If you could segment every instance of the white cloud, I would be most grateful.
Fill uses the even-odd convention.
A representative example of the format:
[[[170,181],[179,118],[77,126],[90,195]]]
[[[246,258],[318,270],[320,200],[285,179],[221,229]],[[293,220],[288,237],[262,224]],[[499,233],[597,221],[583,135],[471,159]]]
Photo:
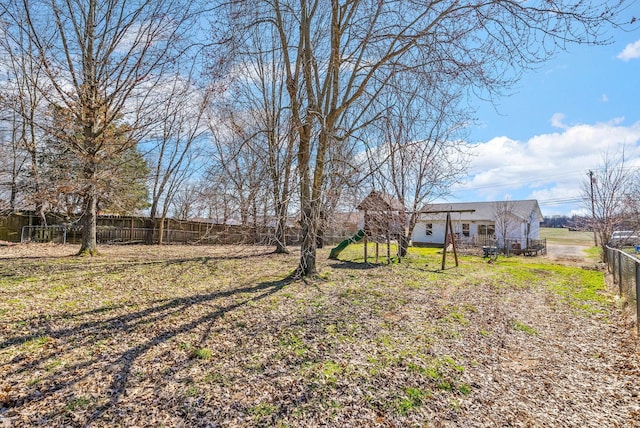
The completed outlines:
[[[640,40],[633,43],[629,43],[617,56],[617,58],[622,60],[626,62],[632,59],[636,59],[640,58]]]
[[[601,101],[605,103],[609,101],[608,95],[606,94],[602,94]]]
[[[550,121],[552,126],[558,128],[562,129],[566,129],[567,127],[563,122],[564,118],[565,120],[565,115],[561,113],[556,113],[551,117]]]
[[[564,116],[557,114],[551,120],[562,129],[558,132],[533,136],[526,141],[513,140],[507,137],[497,137],[486,142],[473,145],[474,155],[467,182],[452,192],[456,198],[467,200],[490,200],[503,199],[508,193],[514,199],[539,199],[544,214],[567,213],[572,209],[579,209],[582,203],[580,201],[581,186],[587,171],[598,167],[602,163],[603,153],[616,154],[624,150],[629,165],[640,164],[640,122],[625,126],[622,118],[615,118],[605,123],[567,125],[563,124]],[[571,207],[567,208],[567,203],[571,203]]]
[[[591,211],[587,208],[579,208],[577,209],[572,209],[568,214],[569,217],[571,217],[575,215],[578,216],[589,216],[591,215]]]

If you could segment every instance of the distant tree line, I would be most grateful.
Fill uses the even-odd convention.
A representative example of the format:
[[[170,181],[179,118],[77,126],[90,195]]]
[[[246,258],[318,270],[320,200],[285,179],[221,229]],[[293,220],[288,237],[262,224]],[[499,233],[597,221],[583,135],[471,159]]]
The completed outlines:
[[[562,215],[555,215],[553,216],[544,216],[542,224],[541,222],[541,227],[558,228],[567,228],[572,230],[589,231],[591,230],[591,219],[590,217],[574,215],[570,216]]]

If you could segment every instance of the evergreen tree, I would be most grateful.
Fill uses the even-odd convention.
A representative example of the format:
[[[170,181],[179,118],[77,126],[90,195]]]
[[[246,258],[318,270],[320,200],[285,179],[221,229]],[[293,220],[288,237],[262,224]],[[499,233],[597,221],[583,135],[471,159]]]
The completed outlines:
[[[129,214],[148,206],[148,193],[146,185],[146,179],[149,169],[141,153],[138,151],[136,141],[131,138],[130,127],[121,121],[113,121],[105,127],[99,138],[102,150],[94,152],[87,147],[81,125],[75,118],[71,110],[58,106],[52,106],[46,149],[42,156],[43,176],[48,191],[46,196],[53,209],[70,217],[83,216],[91,198],[91,192],[95,192],[97,210],[110,213]]]

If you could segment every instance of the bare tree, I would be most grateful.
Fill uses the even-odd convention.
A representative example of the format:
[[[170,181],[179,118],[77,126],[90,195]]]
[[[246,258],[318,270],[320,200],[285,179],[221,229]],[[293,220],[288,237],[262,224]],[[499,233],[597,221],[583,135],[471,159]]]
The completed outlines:
[[[333,147],[354,144],[353,137],[364,127],[378,117],[376,101],[393,75],[418,71],[431,77],[431,85],[456,84],[490,97],[500,95],[504,88],[517,79],[523,69],[547,59],[559,47],[572,42],[598,43],[602,28],[614,20],[622,4],[572,2],[557,0],[539,3],[512,1],[478,2],[389,1],[365,0],[360,1],[280,0],[267,1],[247,0],[227,4],[236,34],[242,34],[242,29],[254,26],[275,27],[279,35],[293,125],[297,138],[297,160],[303,241],[297,275],[313,275],[316,271],[316,240],[321,224],[321,213],[325,198],[328,164]]]
[[[181,187],[178,192],[175,193],[171,206],[173,209],[173,216],[178,219],[183,220],[188,220],[194,217],[199,217],[201,214],[201,195],[196,183],[189,183],[186,185]]]
[[[4,120],[0,120],[0,194],[6,201],[8,211],[13,212],[17,210],[19,205],[19,201],[24,199],[24,195],[19,194],[20,181],[24,174],[28,164],[28,156],[20,142],[18,135],[20,128],[19,120],[15,112],[9,110],[8,115]]]
[[[216,172],[214,168],[209,168],[200,182],[198,186],[200,190],[199,195],[200,203],[203,207],[202,212],[205,217],[211,219],[216,223],[221,224],[227,224],[232,217],[235,210],[233,202],[233,198],[227,184],[223,178],[224,174]]]
[[[47,78],[46,86],[52,88],[52,92],[38,88],[43,96],[47,96],[50,103],[61,106],[73,113],[74,120],[82,131],[68,139],[68,148],[83,162],[78,177],[84,184],[82,217],[83,233],[80,254],[97,254],[96,226],[98,194],[96,181],[98,166],[106,160],[106,155],[115,156],[128,150],[127,146],[116,147],[118,141],[123,142],[137,141],[136,132],[142,130],[153,111],[150,105],[158,100],[149,95],[151,87],[174,65],[177,54],[177,45],[183,42],[193,11],[189,3],[160,0],[133,2],[124,0],[75,2],[71,0],[12,0],[2,6],[4,14],[12,18],[11,25],[23,32],[35,47],[33,55],[37,58]],[[128,125],[128,137],[111,140],[105,138],[105,131],[124,118]]]
[[[627,167],[624,153],[615,156],[605,153],[602,157],[602,163],[594,170],[589,172],[582,183],[582,197],[585,209],[592,214],[590,227],[594,232],[603,250],[601,256],[606,257],[605,247],[609,242],[614,230],[621,228],[634,230],[638,227],[636,215],[639,211],[637,187],[635,183],[637,172]]]
[[[259,202],[258,197],[264,182],[265,170],[265,165],[249,142],[255,135],[255,130],[246,126],[246,119],[242,117],[244,113],[239,115],[232,109],[220,111],[216,120],[210,123],[210,127],[214,149],[209,156],[213,161],[209,167],[208,176],[211,182],[219,182],[226,190],[233,200],[242,225],[256,224]]]
[[[274,27],[263,28],[255,27],[249,29],[247,35],[238,51],[242,59],[235,67],[235,78],[230,89],[232,102],[227,103],[226,108],[236,110],[238,114],[233,117],[234,126],[231,131],[242,137],[244,145],[257,156],[256,160],[260,163],[260,171],[264,171],[264,179],[256,183],[268,196],[269,203],[265,203],[263,216],[270,226],[274,226],[275,253],[288,253],[285,236],[295,163],[295,154],[294,149],[296,140],[289,113],[282,57],[282,50],[273,48],[278,42],[278,33]]]
[[[10,197],[12,209],[16,209],[16,199],[20,198],[25,203],[32,203],[36,212],[46,225],[46,202],[40,176],[39,160],[41,153],[43,136],[42,127],[38,125],[45,114],[43,110],[44,98],[39,91],[47,89],[43,67],[37,57],[36,48],[32,40],[18,27],[5,25],[0,36],[0,63],[6,74],[6,79],[1,82],[0,104],[4,113],[4,129],[11,136],[6,139],[11,148],[11,155],[5,159],[11,159]],[[17,17],[23,19],[25,14],[16,11]]]
[[[417,84],[422,76],[409,76],[399,75],[390,78],[389,92],[380,101],[388,104],[385,116],[376,122],[380,135],[376,140],[385,142],[368,151],[371,176],[374,188],[379,188],[394,196],[408,209],[407,224],[407,232],[404,237],[402,255],[406,252],[406,247],[418,220],[420,207],[437,198],[448,194],[452,185],[462,177],[468,165],[467,146],[463,139],[464,125],[469,115],[459,107],[461,96],[459,88],[451,87],[443,88],[428,84]]]
[[[519,230],[520,223],[515,215],[516,206],[514,201],[507,200],[505,201],[498,201],[493,204],[493,214],[495,221],[495,228],[497,243],[498,246],[506,252],[510,249],[507,248],[509,240],[514,239],[519,236],[520,228]]]
[[[166,87],[166,93],[160,94],[165,100],[156,111],[158,115],[158,129],[150,131],[150,136],[145,139],[145,146],[149,147],[145,155],[151,167],[150,180],[151,201],[147,238],[147,244],[153,243],[154,231],[159,228],[158,243],[162,243],[164,223],[175,195],[187,183],[189,178],[197,173],[197,160],[201,153],[202,144],[198,144],[206,137],[205,113],[209,100],[210,92],[196,88],[190,74],[183,75],[178,74],[162,84]]]

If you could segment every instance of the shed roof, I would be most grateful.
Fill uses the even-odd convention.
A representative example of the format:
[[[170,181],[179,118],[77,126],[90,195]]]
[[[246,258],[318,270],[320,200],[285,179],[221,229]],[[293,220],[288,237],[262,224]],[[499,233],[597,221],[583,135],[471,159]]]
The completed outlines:
[[[476,210],[473,212],[463,212],[453,218],[459,218],[463,220],[473,221],[494,220],[501,204],[506,204],[503,209],[507,209],[511,214],[524,220],[529,219],[533,211],[537,216],[539,221],[544,220],[537,200],[509,200],[507,201],[473,202],[449,203],[441,203],[427,204],[420,210],[421,214],[421,218],[427,217],[434,218],[440,218],[443,214],[428,214],[429,211],[451,211]]]
[[[384,192],[374,190],[370,192],[368,196],[357,206],[357,210],[370,211],[398,211],[402,212],[406,211],[405,205],[396,198],[391,195]]]

